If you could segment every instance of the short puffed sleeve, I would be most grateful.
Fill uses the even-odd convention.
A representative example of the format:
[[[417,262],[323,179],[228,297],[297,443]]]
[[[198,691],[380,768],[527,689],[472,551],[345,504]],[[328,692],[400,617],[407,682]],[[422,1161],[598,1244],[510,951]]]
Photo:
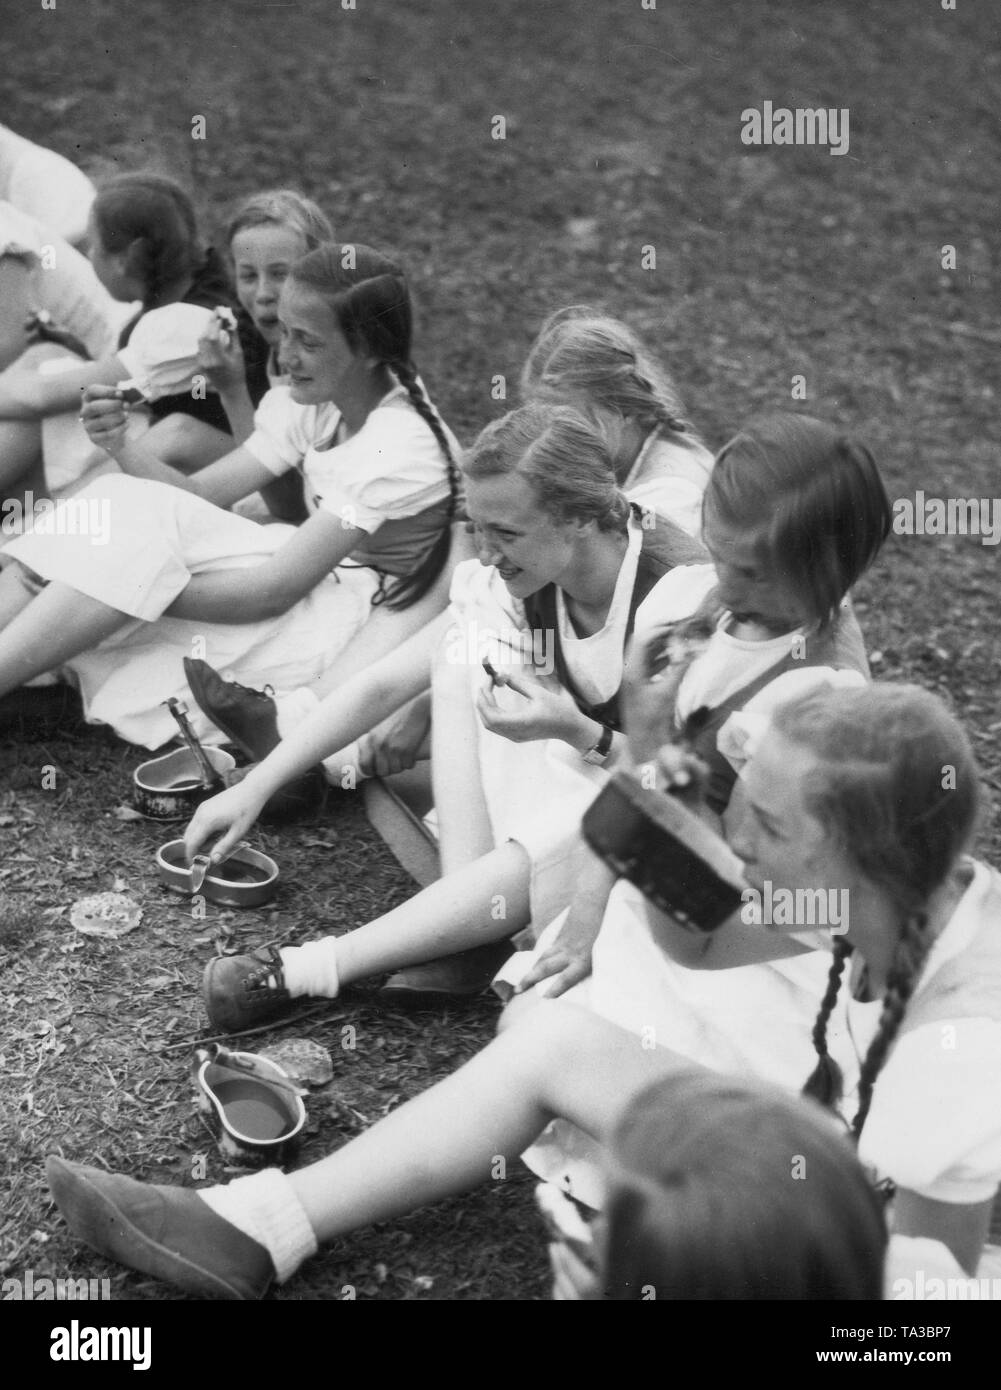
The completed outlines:
[[[859,1157],[897,1185],[927,1198],[949,1203],[976,1204],[992,1198],[1001,1180],[1001,1023],[985,1017],[929,1022],[900,1035],[876,1081],[869,1113],[860,1136]]]
[[[352,524],[370,533],[387,521],[407,518],[449,498],[447,463],[434,433],[404,397],[395,400],[373,410],[360,431],[335,449],[309,453],[305,461],[306,478],[319,506],[341,518],[350,517]]]
[[[253,433],[242,446],[277,477],[298,466],[317,437],[317,431],[326,428],[332,433],[336,426],[337,412],[332,406],[328,410],[331,419],[320,419],[316,407],[299,405],[292,400],[288,385],[277,385],[268,390],[262,398],[255,412]]]
[[[771,715],[779,706],[823,685],[833,688],[865,687],[866,681],[859,671],[828,667],[808,667],[782,673],[751,698],[743,708],[730,714],[717,735],[717,748],[738,772],[742,769],[771,723]]]
[[[133,379],[149,400],[154,401],[166,396],[185,393],[192,388],[195,376],[199,374],[199,340],[213,319],[213,312],[206,308],[181,302],[177,302],[147,312],[139,318],[125,346],[119,349],[117,355],[124,365],[129,378]]]
[[[637,635],[648,633],[664,625],[685,620],[693,615],[716,584],[716,572],[711,564],[687,564],[677,566],[664,575],[653,587],[637,609],[633,628]]]

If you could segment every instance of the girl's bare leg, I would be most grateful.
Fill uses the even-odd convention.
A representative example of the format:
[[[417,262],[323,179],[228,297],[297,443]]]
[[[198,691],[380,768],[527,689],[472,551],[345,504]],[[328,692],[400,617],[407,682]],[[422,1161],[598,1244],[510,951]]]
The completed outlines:
[[[479,721],[471,693],[469,667],[463,662],[449,661],[448,655],[452,648],[446,638],[436,656],[432,684],[431,765],[434,802],[437,811],[440,861],[443,875],[447,875],[490,853],[495,845],[480,773],[479,740]]]
[[[5,419],[0,421],[0,496],[18,497],[23,494],[30,481],[29,475],[36,477],[42,455],[41,424],[39,420],[21,420]]]
[[[450,1077],[403,1106],[326,1159],[288,1176],[321,1244],[353,1230],[407,1213],[418,1207],[473,1188],[496,1174],[498,1157],[511,1161],[527,1147],[555,1115],[569,1120],[601,1141],[607,1137],[629,1095],[671,1069],[691,1066],[687,1060],[664,1051],[643,1049],[640,1038],[572,1005],[555,1002],[526,1018],[522,1026],[505,1032]]]
[[[448,583],[442,576],[423,598],[411,607],[401,612],[392,611],[383,606],[374,608],[361,629],[345,647],[325,673],[310,687],[320,700],[350,677],[368,668],[440,615],[446,607]]]
[[[182,412],[175,412],[154,423],[144,436],[144,441],[159,459],[188,475],[217,460],[233,450],[235,441],[232,436]]]
[[[0,631],[7,627],[9,623],[33,601],[37,593],[37,587],[33,586],[24,568],[15,561],[8,561],[0,571]]]
[[[418,964],[508,937],[528,923],[530,863],[522,846],[509,841],[487,855],[433,883],[398,908],[337,939],[337,966],[341,986],[378,974]]]
[[[331,666],[311,688],[321,699],[351,676],[367,668],[445,611],[455,565],[472,556],[470,543],[463,526],[456,524],[453,528],[451,552],[441,574],[427,593],[413,606],[401,612],[395,612],[382,606],[374,609],[360,632],[350,641]]]
[[[11,610],[0,636],[0,696],[59,666],[112,634],[130,620],[126,615],[59,582],[51,582],[28,603],[19,605],[14,592],[0,593],[0,621],[4,615],[4,608]],[[4,575],[3,591],[7,591],[8,569]]]

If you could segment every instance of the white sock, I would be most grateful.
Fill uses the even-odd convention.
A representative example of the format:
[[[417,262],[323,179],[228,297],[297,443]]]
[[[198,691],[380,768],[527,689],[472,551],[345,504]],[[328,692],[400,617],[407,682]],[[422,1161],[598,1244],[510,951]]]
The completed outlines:
[[[275,695],[277,729],[283,739],[296,729],[320,704],[320,699],[310,688],[304,687],[290,692],[280,692]],[[353,789],[362,778],[358,770],[360,759],[356,743],[321,761],[328,784],[343,789]]]
[[[353,790],[359,782],[366,780],[367,775],[360,772],[360,752],[357,741],[323,760],[322,765],[326,779],[330,785],[345,790]]]
[[[274,697],[276,708],[276,723],[279,734],[283,739],[287,737],[316,709],[320,702],[319,697],[309,688],[303,687],[290,692],[278,692]]]
[[[198,1190],[198,1194],[214,1212],[266,1248],[275,1267],[277,1283],[284,1283],[304,1261],[316,1253],[318,1246],[311,1224],[287,1176],[278,1169],[269,1168],[224,1184]]]
[[[334,937],[328,937],[317,941],[308,942],[301,946],[280,948],[285,984],[292,998],[309,997],[336,998],[339,992],[339,976],[336,951],[338,940]]]

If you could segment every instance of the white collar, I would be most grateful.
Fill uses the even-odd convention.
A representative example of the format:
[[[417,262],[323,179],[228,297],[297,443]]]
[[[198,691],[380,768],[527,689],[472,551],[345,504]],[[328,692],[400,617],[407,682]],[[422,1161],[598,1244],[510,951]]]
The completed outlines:
[[[660,426],[655,426],[645,438],[636,456],[625,480],[619,485],[621,490],[625,491],[632,485],[642,469],[652,448],[660,433]]]
[[[1001,888],[1001,880],[996,872],[980,861],[964,858],[963,865],[972,869],[973,876],[946,924],[930,948],[915,994],[921,989],[942,966],[968,948],[983,924],[985,904],[990,895]]]
[[[576,635],[566,607],[565,595],[560,587],[556,585],[556,608],[562,636],[577,642],[592,640],[607,632],[616,623],[623,608],[628,609],[636,578],[643,537],[643,526],[630,511],[627,528],[627,549],[623,556],[605,621],[601,629],[588,637],[581,638]]]

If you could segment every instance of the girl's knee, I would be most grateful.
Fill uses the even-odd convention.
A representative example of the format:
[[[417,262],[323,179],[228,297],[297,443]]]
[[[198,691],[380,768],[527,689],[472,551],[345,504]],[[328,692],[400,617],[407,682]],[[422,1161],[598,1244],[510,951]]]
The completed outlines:
[[[144,440],[162,462],[186,472],[194,471],[230,451],[234,445],[231,437],[195,418],[182,412],[174,412],[157,421],[145,435]]]
[[[465,659],[465,646],[461,630],[453,624],[442,636],[432,657],[431,676],[432,689],[436,696],[458,693],[462,697],[469,699],[469,667]]]
[[[505,1047],[531,1054],[533,1058],[545,1057],[552,1071],[559,1074],[565,1066],[572,1066],[582,1049],[587,1047],[594,1034],[606,1025],[585,1009],[556,1000],[546,1000],[534,995],[517,996],[518,1009],[498,1022],[498,1036],[503,1038]]]
[[[5,577],[9,577],[9,582],[18,586],[33,597],[38,595],[46,586],[49,582],[18,560],[6,556],[2,571]]]
[[[513,1027],[519,1026],[534,1010],[539,1008],[544,1002],[535,990],[531,990],[523,994],[512,996],[502,1011],[498,1019],[496,1030],[498,1036],[506,1032]]]
[[[195,431],[192,427],[198,423],[191,417],[180,413],[173,413],[157,421],[148,431],[146,442],[155,449],[158,457],[165,463],[175,464],[187,451],[195,440]]]

